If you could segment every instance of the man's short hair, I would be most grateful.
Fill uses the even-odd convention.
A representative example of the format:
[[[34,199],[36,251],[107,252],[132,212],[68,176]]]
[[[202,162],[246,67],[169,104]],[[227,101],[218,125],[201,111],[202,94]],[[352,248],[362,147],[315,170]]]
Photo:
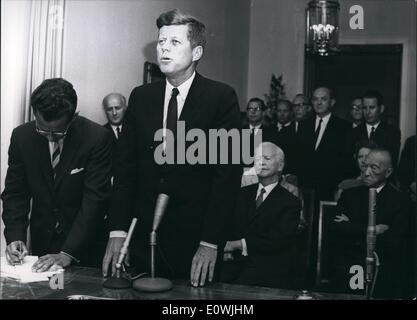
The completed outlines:
[[[366,148],[370,150],[380,149],[379,145],[377,144],[373,141],[365,139],[366,140],[361,140],[356,143],[355,146],[355,151],[354,155],[357,157],[359,150],[363,148]]]
[[[393,163],[391,154],[389,150],[382,148],[376,148],[372,150],[371,149],[371,153],[376,153],[381,155],[386,156],[387,163],[390,168],[393,168]]]
[[[373,98],[375,98],[377,101],[377,105],[379,106],[383,104],[384,104],[383,97],[381,93],[379,91],[375,90],[369,90],[363,95],[363,99],[368,98],[368,99]]]
[[[313,90],[313,95],[315,90],[316,91],[318,89],[324,89],[328,90],[329,94],[329,98],[331,99],[335,99],[335,96],[333,90],[326,86],[321,86],[317,87],[317,88]]]
[[[70,119],[74,116],[77,104],[77,95],[71,83],[61,78],[45,79],[33,92],[30,99],[30,103],[33,109],[34,113],[38,112],[47,121],[59,120],[65,116]]]
[[[292,104],[289,100],[283,99],[279,100],[278,99],[277,106],[280,104],[285,104],[291,112],[292,108]]]
[[[303,99],[303,102],[302,103],[306,105],[310,105],[311,106],[312,104],[310,100],[306,95],[302,93],[298,93],[298,95],[297,93],[293,99],[294,102],[295,100],[295,99],[299,98],[299,97]]]
[[[105,107],[107,104],[108,99],[113,96],[118,96],[121,101],[124,107],[125,105],[126,107],[126,99],[122,94],[118,93],[111,93],[107,95],[103,98],[102,102],[102,106]]]
[[[161,28],[164,26],[177,25],[188,25],[188,38],[191,43],[192,49],[198,46],[202,46],[204,50],[206,43],[206,29],[205,25],[194,17],[190,15],[182,13],[179,9],[175,9],[162,13],[155,22],[159,30]]]
[[[260,106],[262,111],[265,110],[266,106],[264,101],[260,98],[258,97],[254,97],[252,98],[248,101],[247,105],[248,107],[250,103],[253,102],[259,103]]]

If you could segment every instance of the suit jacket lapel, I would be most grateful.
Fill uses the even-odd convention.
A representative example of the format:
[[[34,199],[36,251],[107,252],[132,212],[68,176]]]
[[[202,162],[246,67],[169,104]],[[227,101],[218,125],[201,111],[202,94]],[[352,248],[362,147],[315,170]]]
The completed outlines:
[[[203,81],[203,77],[197,73],[196,73],[195,77],[189,91],[182,110],[181,114],[179,118],[180,121],[185,121],[186,129],[188,128],[187,123],[193,118],[195,113],[198,109],[198,107],[202,105],[202,102],[198,99],[204,91]]]
[[[321,148],[327,141],[331,135],[331,131],[333,130],[334,124],[334,117],[331,113],[329,120],[323,133],[323,135],[319,145],[317,149],[317,150]]]
[[[278,183],[272,190],[264,200],[258,208],[256,208],[256,197],[258,188],[255,189],[254,201],[251,202],[255,204],[255,210],[253,210],[253,214],[251,218],[252,221],[254,219],[263,212],[265,208],[271,204],[279,195],[281,187]]]
[[[154,133],[163,127],[164,106],[166,81],[162,81],[157,83],[156,83],[152,93],[148,102],[147,110],[149,111],[148,115],[149,119],[149,123],[151,127],[149,131],[153,136],[149,137],[153,142]],[[154,142],[156,146],[159,142]]]
[[[60,183],[66,172],[67,172],[72,160],[77,153],[82,140],[83,135],[82,128],[79,123],[76,119],[71,126],[66,137],[64,141],[63,146],[62,152],[60,156],[60,160],[56,168],[56,175],[54,183],[55,190],[59,185]]]
[[[33,144],[34,152],[33,152],[36,156],[40,169],[46,180],[47,184],[51,191],[53,190],[53,173],[49,148],[49,143],[47,139],[36,133],[35,134],[35,143]]]

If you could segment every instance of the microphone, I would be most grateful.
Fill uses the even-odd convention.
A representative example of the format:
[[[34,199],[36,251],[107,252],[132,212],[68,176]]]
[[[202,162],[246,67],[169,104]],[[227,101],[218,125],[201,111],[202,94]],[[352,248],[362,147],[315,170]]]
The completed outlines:
[[[157,230],[165,212],[169,201],[169,195],[162,193],[157,196],[157,198],[154,212],[154,216],[151,234],[150,235],[151,257],[151,277],[140,278],[134,281],[133,285],[133,289],[140,291],[149,292],[160,292],[170,290],[172,289],[173,285],[171,281],[167,279],[163,278],[155,277],[155,248],[157,244]]]
[[[128,232],[127,236],[122,246],[116,265],[116,276],[112,276],[103,283],[104,287],[112,289],[122,289],[129,288],[131,284],[129,280],[125,278],[121,277],[121,267],[124,260],[127,254],[130,241],[134,231],[137,222],[137,218],[133,218],[130,226]]]
[[[377,193],[375,188],[370,188],[369,191],[368,216],[368,223],[366,241],[366,248],[367,252],[366,261],[366,281],[367,286],[366,288],[368,298],[369,296],[370,290],[370,285],[374,277],[375,254],[374,254],[376,242],[376,199]]]

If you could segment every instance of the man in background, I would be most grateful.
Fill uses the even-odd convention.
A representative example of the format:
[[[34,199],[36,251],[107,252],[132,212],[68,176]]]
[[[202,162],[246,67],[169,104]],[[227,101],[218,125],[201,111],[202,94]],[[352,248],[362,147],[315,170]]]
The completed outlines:
[[[118,93],[110,93],[104,97],[102,103],[108,122],[104,126],[112,132],[114,138],[117,140],[121,134],[123,118],[127,108],[126,99],[122,94]]]
[[[363,119],[363,111],[362,98],[360,97],[355,97],[352,101],[350,106],[350,110],[349,115],[351,119],[352,123],[352,129],[356,128],[357,127],[362,123]]]
[[[363,111],[365,122],[358,126],[353,131],[353,143],[363,140],[370,140],[376,143],[377,145],[386,149],[391,153],[394,168],[395,168],[398,160],[401,138],[401,133],[399,128],[389,124],[385,121],[382,118],[385,108],[382,95],[377,91],[367,91],[363,97]]]

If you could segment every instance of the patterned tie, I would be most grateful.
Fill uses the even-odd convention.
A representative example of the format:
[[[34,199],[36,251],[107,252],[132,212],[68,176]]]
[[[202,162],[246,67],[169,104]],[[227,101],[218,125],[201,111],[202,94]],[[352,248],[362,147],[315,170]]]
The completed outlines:
[[[375,131],[375,127],[373,126],[372,125],[371,130],[369,137],[369,140],[374,140]]]
[[[173,88],[172,91],[171,97],[168,106],[168,110],[167,117],[166,128],[172,131],[175,137],[178,117],[177,94],[178,95],[179,94],[179,90],[177,88]]]
[[[260,191],[260,193],[256,200],[256,208],[257,208],[262,204],[263,200],[263,196],[266,191],[263,187]]]
[[[116,138],[118,139],[120,136],[121,130],[119,126],[117,126],[116,129]]]
[[[53,152],[51,158],[51,162],[54,174],[54,180],[56,176],[56,169],[60,160],[60,155],[61,151],[60,149],[59,142],[53,142]]]

